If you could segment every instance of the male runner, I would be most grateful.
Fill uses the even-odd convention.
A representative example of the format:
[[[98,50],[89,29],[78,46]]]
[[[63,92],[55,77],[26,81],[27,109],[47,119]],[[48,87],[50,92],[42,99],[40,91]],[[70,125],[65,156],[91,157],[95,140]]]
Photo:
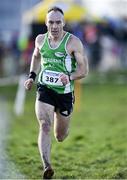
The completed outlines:
[[[40,129],[39,127],[38,145],[44,168],[43,179],[49,179],[53,176],[54,172],[51,164],[50,157],[51,142],[50,135],[51,125],[54,124],[54,135],[58,142],[62,142],[68,135],[70,119],[73,108],[74,98],[74,80],[80,79],[85,77],[88,73],[88,64],[87,60],[82,43],[78,38],[68,32],[64,31],[63,28],[65,24],[63,11],[57,7],[53,7],[48,10],[45,22],[48,30],[46,34],[41,34],[36,37],[35,44],[35,48],[33,53],[31,62],[29,78],[25,81],[24,85],[27,90],[31,89],[37,74],[40,70],[38,81],[38,88],[35,106],[36,115],[39,123]]]

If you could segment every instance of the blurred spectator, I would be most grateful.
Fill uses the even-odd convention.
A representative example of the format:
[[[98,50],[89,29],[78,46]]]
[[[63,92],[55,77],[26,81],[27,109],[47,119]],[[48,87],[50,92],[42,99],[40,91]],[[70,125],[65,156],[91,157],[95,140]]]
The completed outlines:
[[[32,37],[30,37],[28,41],[28,43],[26,49],[22,52],[21,61],[22,61],[21,64],[22,68],[20,69],[22,69],[22,73],[28,73],[29,72],[29,68],[31,60],[31,58],[34,48],[34,41]]]
[[[18,44],[18,39],[19,35],[18,32],[14,32],[13,36],[12,34],[11,45],[11,50],[13,58],[13,59],[15,66],[13,70],[14,70],[14,74],[19,74],[20,73],[19,68],[20,70],[19,66],[20,62],[19,63],[20,59],[20,54],[21,54]]]
[[[93,69],[97,69],[98,66],[101,59],[101,50],[100,39],[99,32],[95,24],[93,23],[87,23],[84,27],[83,31],[84,33],[84,39],[87,45],[88,49],[88,58],[90,62],[90,67]]]
[[[121,52],[120,50],[120,55],[122,66],[122,68],[125,68],[123,69],[127,68],[127,18],[124,18],[120,21],[122,21],[121,27],[123,27],[118,29],[120,31],[117,31],[117,35],[120,46],[121,50],[120,48]]]
[[[85,47],[84,37],[83,32],[84,22],[82,21],[83,22],[78,23],[80,22],[73,24],[72,30],[71,34],[72,33],[81,40]]]

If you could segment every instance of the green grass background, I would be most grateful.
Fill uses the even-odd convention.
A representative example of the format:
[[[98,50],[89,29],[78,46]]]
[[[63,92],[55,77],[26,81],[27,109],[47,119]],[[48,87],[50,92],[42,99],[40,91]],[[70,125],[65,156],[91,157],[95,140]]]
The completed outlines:
[[[52,163],[55,170],[54,178],[57,179],[117,179],[127,179],[127,107],[127,85],[123,84],[123,85],[108,84],[102,85],[96,84],[87,85],[83,85],[81,103],[81,107],[79,111],[74,110],[71,122],[70,131],[69,137],[65,141],[61,143],[56,142],[54,137],[52,135]],[[16,164],[22,173],[26,174],[26,177],[31,179],[32,178],[37,179],[41,178],[42,172],[42,167],[37,145],[38,129],[38,124],[36,119],[34,110],[35,92],[35,87],[31,92],[27,92],[25,104],[25,111],[23,115],[17,118],[12,112],[12,118],[9,136],[8,137],[8,146],[7,150],[10,157]],[[9,87],[9,92],[4,88],[0,89],[4,96],[8,96],[8,101],[10,104],[12,108],[14,96],[15,98],[16,87]]]

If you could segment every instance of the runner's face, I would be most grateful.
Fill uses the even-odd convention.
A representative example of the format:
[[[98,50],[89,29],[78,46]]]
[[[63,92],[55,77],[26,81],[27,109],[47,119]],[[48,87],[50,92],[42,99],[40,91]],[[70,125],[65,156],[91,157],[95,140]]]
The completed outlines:
[[[48,13],[46,19],[46,24],[48,31],[51,35],[52,36],[56,38],[60,37],[62,32],[63,32],[64,20],[64,16],[58,11],[54,12],[56,11],[52,11]]]

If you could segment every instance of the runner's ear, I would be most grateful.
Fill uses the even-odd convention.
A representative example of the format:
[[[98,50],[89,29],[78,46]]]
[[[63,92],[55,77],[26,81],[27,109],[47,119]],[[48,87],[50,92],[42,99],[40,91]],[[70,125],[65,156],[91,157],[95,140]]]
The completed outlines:
[[[63,28],[65,25],[65,20],[63,20]]]

